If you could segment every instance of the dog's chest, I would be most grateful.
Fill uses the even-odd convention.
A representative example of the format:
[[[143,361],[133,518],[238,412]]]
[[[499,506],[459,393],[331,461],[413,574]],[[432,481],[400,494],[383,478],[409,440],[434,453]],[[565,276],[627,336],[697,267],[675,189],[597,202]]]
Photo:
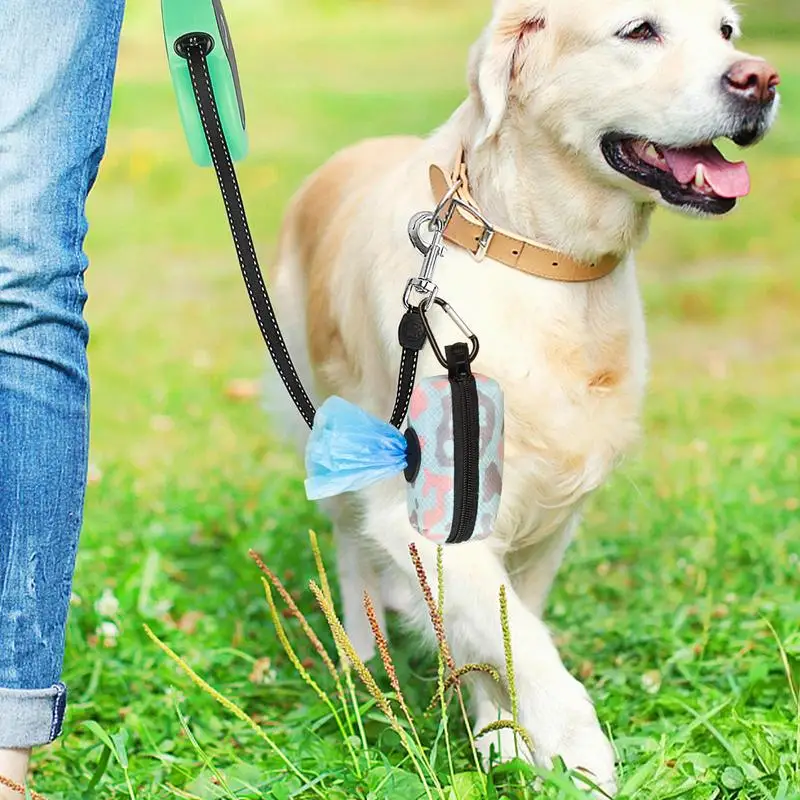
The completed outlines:
[[[641,393],[635,390],[631,379],[603,396],[581,398],[556,391],[549,397],[546,392],[524,391],[520,385],[506,385],[506,450],[502,507],[497,525],[499,536],[516,546],[546,538],[564,524],[587,496],[603,484],[621,457],[639,436],[640,401]]]
[[[593,288],[578,290],[570,305],[558,286],[549,305],[539,297],[528,315],[512,314],[512,308],[484,311],[481,325],[494,331],[484,342],[480,365],[503,385],[506,404],[506,452],[502,509],[498,523],[498,535],[515,546],[544,538],[566,522],[582,499],[603,484],[620,457],[638,438],[641,406],[646,378],[647,358],[642,313],[635,282],[622,282],[605,294]]]

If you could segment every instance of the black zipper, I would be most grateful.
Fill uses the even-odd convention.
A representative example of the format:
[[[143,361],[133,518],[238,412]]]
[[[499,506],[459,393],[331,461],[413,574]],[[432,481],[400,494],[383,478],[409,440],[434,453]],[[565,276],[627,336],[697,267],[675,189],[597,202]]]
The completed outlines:
[[[446,348],[448,372],[452,398],[454,457],[454,493],[453,522],[447,544],[463,543],[471,538],[476,524],[479,501],[479,457],[480,439],[479,404],[476,381],[471,371],[468,346],[464,343],[457,343]]]

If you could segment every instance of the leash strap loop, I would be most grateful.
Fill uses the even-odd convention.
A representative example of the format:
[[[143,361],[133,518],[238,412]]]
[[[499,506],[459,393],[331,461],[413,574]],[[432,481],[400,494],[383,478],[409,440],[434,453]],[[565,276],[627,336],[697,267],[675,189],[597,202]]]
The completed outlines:
[[[398,389],[394,407],[390,420],[390,424],[399,429],[402,425],[408,411],[416,379],[419,353],[425,345],[427,337],[425,325],[419,308],[412,307],[407,310],[400,322],[398,333],[398,338],[402,348],[402,353],[398,381]]]

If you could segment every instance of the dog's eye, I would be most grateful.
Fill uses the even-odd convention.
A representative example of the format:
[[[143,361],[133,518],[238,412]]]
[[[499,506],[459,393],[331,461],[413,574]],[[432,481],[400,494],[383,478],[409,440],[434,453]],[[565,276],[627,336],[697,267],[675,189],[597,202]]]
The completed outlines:
[[[622,29],[618,34],[619,37],[627,40],[641,42],[654,41],[660,38],[655,26],[649,22],[644,22],[635,26]]]
[[[724,40],[731,41],[734,35],[734,28],[731,24],[723,23],[721,27],[721,34]]]

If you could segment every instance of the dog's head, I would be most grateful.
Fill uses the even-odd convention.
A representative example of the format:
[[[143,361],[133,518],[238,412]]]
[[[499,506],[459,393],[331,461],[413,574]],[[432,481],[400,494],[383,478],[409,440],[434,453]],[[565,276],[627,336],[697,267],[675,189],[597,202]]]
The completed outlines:
[[[534,142],[544,136],[567,157],[582,161],[581,166],[599,182],[624,188],[639,202],[659,202],[696,213],[721,214],[733,209],[737,199],[748,193],[750,184],[746,164],[727,162],[713,142],[725,137],[744,147],[759,141],[773,124],[778,104],[778,73],[765,61],[737,50],[735,43],[739,35],[739,18],[729,0],[495,0],[494,19],[472,52],[471,86],[481,108],[484,141],[497,139],[512,131]]]

